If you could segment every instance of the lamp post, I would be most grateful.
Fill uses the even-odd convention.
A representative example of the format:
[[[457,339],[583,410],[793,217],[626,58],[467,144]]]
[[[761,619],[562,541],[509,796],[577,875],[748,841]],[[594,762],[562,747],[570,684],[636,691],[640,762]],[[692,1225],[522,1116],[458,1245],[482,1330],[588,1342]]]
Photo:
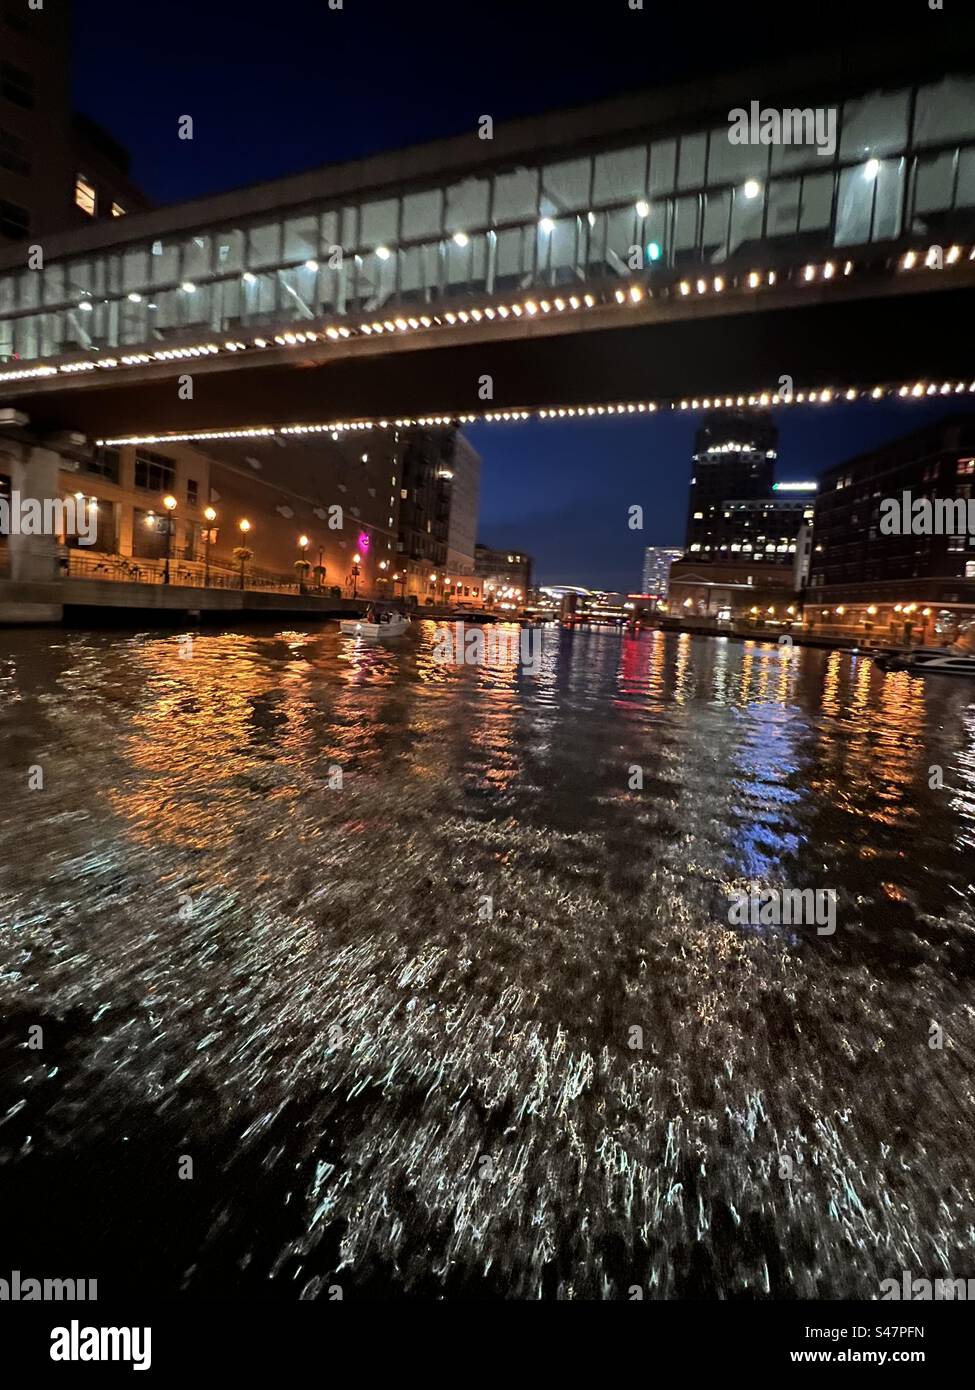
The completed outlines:
[[[298,546],[301,553],[300,558],[296,563],[295,568],[297,569],[299,577],[299,593],[304,595],[304,578],[310,567],[306,553],[310,542],[307,535],[303,534],[298,537]]]
[[[252,553],[245,545],[241,545],[235,552],[236,555],[240,562],[240,587],[242,591],[245,586],[245,565],[247,560],[251,557]],[[238,527],[242,534],[242,538],[245,538],[251,529],[251,523],[246,518],[239,520]]]
[[[353,566],[353,599],[357,598],[357,589],[361,559],[359,552],[354,554],[352,562]]]
[[[163,505],[167,509],[166,524],[166,550],[163,582],[168,585],[170,581],[170,567],[173,529],[173,513],[177,505],[177,500],[173,495],[168,495],[163,498]]]
[[[212,536],[212,523],[216,520],[217,514],[215,510],[212,506],[207,506],[204,511],[204,516],[208,524],[205,531],[204,550],[204,588],[208,587],[209,565],[209,553]]]

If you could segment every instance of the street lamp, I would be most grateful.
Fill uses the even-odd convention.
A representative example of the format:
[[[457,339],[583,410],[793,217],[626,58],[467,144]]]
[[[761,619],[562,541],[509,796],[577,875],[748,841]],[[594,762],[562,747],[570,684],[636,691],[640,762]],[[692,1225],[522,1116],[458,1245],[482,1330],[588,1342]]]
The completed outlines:
[[[360,555],[358,552],[353,555],[352,563],[353,567],[353,600],[357,595],[357,589],[361,559]]]
[[[173,495],[168,495],[163,498],[163,505],[167,509],[166,524],[166,551],[163,583],[168,585],[170,581],[170,567],[172,536],[174,527],[172,514],[177,506],[177,500]]]
[[[240,564],[240,587],[242,591],[245,586],[245,569],[246,561],[252,557],[252,551],[243,544],[236,548],[234,553]],[[248,519],[244,518],[237,523],[243,538],[251,531],[251,524]]]
[[[298,537],[298,545],[301,552],[300,559],[294,563],[299,575],[299,593],[304,594],[304,578],[310,566],[306,556],[306,552],[310,542],[307,535],[303,534]]]
[[[212,536],[212,531],[211,527],[217,516],[215,509],[211,506],[207,506],[204,511],[204,517],[209,524],[205,530],[204,535],[204,588],[208,587],[209,561],[209,552]]]

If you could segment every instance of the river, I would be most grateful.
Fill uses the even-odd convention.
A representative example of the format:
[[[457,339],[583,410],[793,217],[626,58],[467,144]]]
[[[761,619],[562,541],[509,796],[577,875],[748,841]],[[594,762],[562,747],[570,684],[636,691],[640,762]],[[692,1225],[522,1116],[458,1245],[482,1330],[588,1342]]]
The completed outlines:
[[[0,1201],[7,1263],[33,1275],[99,1277],[99,1294],[279,1298],[871,1298],[899,1274],[974,1276],[975,687],[964,680],[882,673],[863,655],[661,634],[545,630],[538,664],[447,665],[435,659],[433,623],[382,646],[340,637],[336,625],[206,632],[5,631],[0,646],[0,753],[4,802],[0,864]],[[837,929],[730,925],[729,894],[758,884],[835,890]]]

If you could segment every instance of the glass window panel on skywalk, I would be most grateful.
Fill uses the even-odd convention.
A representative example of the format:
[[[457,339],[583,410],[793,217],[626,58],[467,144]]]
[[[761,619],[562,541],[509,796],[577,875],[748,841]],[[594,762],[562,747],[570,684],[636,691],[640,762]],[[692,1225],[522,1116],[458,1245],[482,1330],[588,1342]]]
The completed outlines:
[[[63,351],[63,332],[62,315],[58,313],[50,313],[42,316],[41,323],[41,355],[45,357],[57,355]]]
[[[319,229],[317,213],[305,213],[298,216],[285,219],[283,226],[283,258],[285,262],[303,262],[307,260],[317,260],[319,252]]]
[[[259,268],[279,264],[281,257],[280,249],[281,241],[281,225],[276,221],[252,227],[248,231],[247,267],[252,270]]]
[[[835,245],[847,245],[865,243],[871,240],[881,240],[896,236],[898,230],[901,181],[899,160],[881,161],[875,173],[872,164],[859,165],[841,172],[836,213]]]
[[[150,279],[152,287],[178,283],[180,272],[180,256],[178,242],[168,239],[155,239],[150,245]]]
[[[363,204],[361,208],[360,243],[363,249],[374,250],[379,247],[391,248],[397,243],[398,233],[399,199],[389,198]]]
[[[441,189],[434,189],[404,195],[402,211],[402,235],[405,241],[409,241],[438,236],[441,231],[441,215],[443,196]]]
[[[141,291],[149,285],[149,258],[148,245],[140,244],[126,249],[122,252],[122,289],[128,292],[135,291]]]
[[[628,206],[605,213],[605,252],[603,266],[599,269],[598,274],[630,275],[629,256],[632,246],[640,244],[637,239],[637,215],[633,206]]]
[[[592,166],[588,157],[547,165],[541,170],[540,215],[556,218],[568,212],[585,212],[589,207]]]
[[[730,126],[726,124],[711,131],[709,148],[707,181],[709,186],[724,184],[742,184],[750,179],[765,180],[768,164],[768,147],[757,145],[733,144],[729,139]]]
[[[448,288],[455,289],[472,284],[472,262],[474,242],[472,238],[460,247],[452,239],[446,243],[446,277]]]
[[[822,153],[814,138],[808,142],[804,140],[773,144],[762,152],[768,156],[770,173],[774,175],[778,173],[807,169],[811,171],[831,167],[836,157],[836,148],[830,153]],[[838,136],[838,128],[834,133]],[[815,127],[812,132],[815,137]]]
[[[726,260],[729,250],[730,215],[732,198],[732,191],[727,189],[720,192],[712,191],[706,194],[704,200],[704,215],[702,239],[702,254],[705,261],[715,263]]]
[[[700,204],[697,194],[676,199],[675,204],[674,241],[674,262],[677,267],[693,264],[697,258]]]
[[[278,306],[278,294],[277,275],[271,271],[255,274],[253,279],[246,282],[243,287],[244,318],[246,323],[253,324],[270,322],[276,314]]]
[[[505,229],[497,234],[495,293],[502,294],[520,290],[525,282],[531,266],[534,227]]]
[[[146,343],[150,339],[149,322],[149,314],[145,302],[133,303],[127,300],[123,300],[115,307],[117,312],[118,340],[120,344],[131,345]]]
[[[805,175],[801,183],[800,233],[806,233],[828,229],[831,221],[833,196],[835,181],[834,173],[830,171],[815,175]]]
[[[450,234],[470,232],[473,228],[485,228],[487,223],[490,192],[490,181],[485,178],[469,178],[447,188],[446,193],[445,220],[446,231]]]
[[[914,216],[943,212],[951,206],[954,183],[955,157],[954,152],[946,152],[936,156],[919,159],[916,167],[914,201]],[[931,224],[922,220],[920,224],[915,222],[915,230],[922,232]]]
[[[594,159],[593,178],[593,207],[600,207],[621,203],[632,203],[646,196],[647,188],[647,148],[643,145],[596,155]]]
[[[551,232],[538,231],[538,261],[539,273],[538,283],[551,285],[568,283],[576,279],[578,217],[574,215],[555,220]]]
[[[356,274],[354,288],[349,286],[350,300],[358,309],[369,312],[382,308],[395,293],[397,256],[395,251],[382,244],[380,249],[387,253],[384,258],[374,251],[365,254],[355,262]]]
[[[840,155],[843,160],[860,160],[903,152],[906,147],[909,106],[909,92],[905,90],[894,92],[878,92],[843,104]]]
[[[320,244],[319,255],[324,258],[331,258],[332,254],[336,248],[341,248],[340,225],[340,213],[336,210],[325,211],[320,216]]]
[[[195,234],[184,241],[182,251],[181,277],[191,281],[208,276],[211,270],[211,237],[207,234]]]
[[[649,176],[647,182],[647,192],[653,194],[670,193],[676,188],[676,164],[677,142],[673,139],[654,142],[650,147]]]
[[[678,188],[683,189],[701,187],[705,181],[705,166],[707,139],[705,131],[681,136],[678,159]]]
[[[245,233],[240,229],[230,229],[214,232],[213,237],[215,252],[215,269],[217,273],[240,273],[244,268],[244,261],[246,241]]]
[[[301,265],[282,270],[278,273],[281,290],[281,301],[286,318],[305,319],[316,317],[321,313],[319,299],[318,286],[322,273],[318,268],[318,262],[313,260],[312,264],[317,268],[311,269],[304,261]]]
[[[958,168],[958,178],[956,194],[956,207],[970,207],[975,206],[975,149],[961,151]]]
[[[37,271],[27,271],[22,274],[21,278],[19,304],[19,308],[38,308],[41,301],[42,273]]]
[[[235,330],[242,326],[242,307],[245,288],[240,279],[230,278],[213,286],[213,302],[215,316],[222,331]]]
[[[54,305],[62,305],[66,299],[65,262],[49,264],[43,271],[43,298],[45,304]],[[2,305],[0,305],[0,312],[2,312]]]
[[[492,218],[495,225],[519,221],[536,220],[538,213],[538,170],[521,168],[495,176]]]
[[[210,285],[199,285],[192,291],[180,289],[176,296],[179,323],[187,327],[208,322],[210,303]]]
[[[917,94],[914,127],[914,145],[943,144],[958,139],[971,140],[975,137],[975,78],[949,77],[940,82],[919,88]]]
[[[671,201],[663,198],[656,198],[650,204],[649,216],[643,221],[643,249],[645,266],[662,265],[668,263],[669,249],[669,224]]]
[[[427,303],[439,293],[439,274],[438,270],[439,244],[435,242],[406,248],[400,252],[400,282],[399,293],[402,300],[407,303]]]
[[[346,206],[341,211],[339,223],[339,243],[347,255],[360,247],[359,228],[359,210],[357,206]]]
[[[729,255],[752,250],[757,250],[762,238],[762,225],[765,190],[760,184],[757,193],[752,197],[747,196],[742,187],[736,187],[732,194],[732,210]]]
[[[797,234],[799,218],[801,194],[801,180],[796,178],[774,180],[769,184],[768,195],[768,208],[766,226],[766,237],[770,240],[793,240]]]

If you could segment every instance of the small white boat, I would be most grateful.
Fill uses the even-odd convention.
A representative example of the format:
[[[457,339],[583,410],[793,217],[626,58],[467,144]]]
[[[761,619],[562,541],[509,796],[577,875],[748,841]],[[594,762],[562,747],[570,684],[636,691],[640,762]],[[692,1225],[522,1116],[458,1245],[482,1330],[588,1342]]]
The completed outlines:
[[[938,674],[975,676],[975,656],[963,651],[947,649],[936,649],[926,651],[920,650],[899,656],[892,659],[886,669],[907,671],[918,674]]]
[[[340,621],[340,631],[346,635],[369,638],[388,638],[400,636],[411,626],[411,619],[399,613],[383,614],[380,622],[369,622],[363,619],[349,619]]]

